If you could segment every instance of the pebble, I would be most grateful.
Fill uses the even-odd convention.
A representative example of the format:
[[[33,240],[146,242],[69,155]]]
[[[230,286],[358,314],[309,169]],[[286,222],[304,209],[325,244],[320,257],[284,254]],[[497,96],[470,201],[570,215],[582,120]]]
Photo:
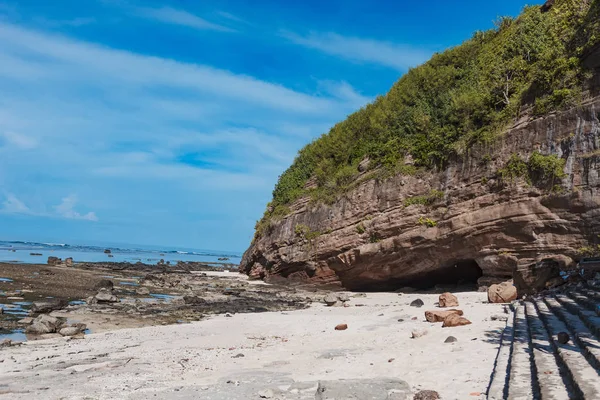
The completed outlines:
[[[268,389],[264,390],[262,390],[258,392],[259,397],[262,398],[270,399],[273,398],[274,394],[272,390]]]
[[[345,330],[349,327],[348,326],[347,324],[338,324],[337,326],[336,324],[335,330]]]
[[[423,330],[413,330],[411,333],[413,339],[419,338],[428,334],[428,331],[425,329],[421,329]]]
[[[445,339],[444,343],[452,343],[457,342],[457,338],[453,337],[455,336],[450,336]]]
[[[410,306],[415,307],[421,308],[424,304],[424,302],[420,299],[416,299],[410,303]]]

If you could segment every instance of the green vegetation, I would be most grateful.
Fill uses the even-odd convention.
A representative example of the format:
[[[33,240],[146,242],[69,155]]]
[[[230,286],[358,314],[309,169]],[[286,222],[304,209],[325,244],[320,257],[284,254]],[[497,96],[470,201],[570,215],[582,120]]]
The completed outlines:
[[[600,244],[596,244],[598,245],[592,245],[578,249],[578,254],[583,257],[600,257]]]
[[[419,224],[425,226],[429,228],[437,226],[437,222],[434,220],[430,218],[424,217],[420,217],[418,221]]]
[[[440,199],[444,198],[444,192],[435,189],[430,191],[427,195],[416,196],[410,197],[404,200],[404,206],[406,207],[417,204],[422,205],[431,205]]]
[[[362,234],[365,233],[366,230],[363,224],[361,223],[360,223],[356,226],[356,230],[358,234]]]
[[[562,187],[556,184],[567,175],[564,172],[565,160],[555,155],[543,155],[535,150],[530,156],[527,162],[523,160],[520,156],[514,153],[506,164],[504,168],[497,171],[503,183],[513,182],[516,178],[523,178],[528,184],[558,192],[562,191]]]
[[[584,84],[591,74],[582,65],[583,55],[600,42],[600,7],[597,0],[557,0],[549,12],[541,13],[539,6],[526,7],[518,18],[500,18],[495,29],[476,33],[461,45],[435,55],[426,63],[409,71],[396,82],[388,93],[351,115],[301,150],[291,166],[281,175],[273,193],[273,206],[288,205],[300,197],[309,195],[316,202],[331,203],[356,184],[359,163],[366,158],[370,158],[369,169],[378,171],[366,179],[385,178],[395,174],[413,174],[422,169],[444,167],[451,159],[465,155],[473,144],[494,140],[503,129],[527,110],[537,115],[577,104],[581,99]],[[514,165],[506,171],[506,178],[516,177],[523,165]],[[317,189],[305,189],[306,182],[313,177],[317,180]],[[414,165],[404,165],[405,157],[411,155]],[[266,213],[264,219],[271,219]]]
[[[296,235],[307,240],[312,241],[312,240],[317,238],[321,235],[321,231],[312,231],[307,225],[301,224],[297,224],[295,227],[294,231]]]

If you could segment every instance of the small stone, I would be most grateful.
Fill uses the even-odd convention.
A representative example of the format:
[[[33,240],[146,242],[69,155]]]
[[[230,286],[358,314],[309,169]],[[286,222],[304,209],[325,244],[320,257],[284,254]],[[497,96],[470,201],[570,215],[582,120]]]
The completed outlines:
[[[557,339],[560,344],[566,344],[569,342],[570,338],[569,334],[565,332],[559,332],[557,336]]]
[[[245,357],[245,355],[241,353],[239,353],[231,357],[234,358],[241,358]]]
[[[150,290],[148,288],[144,287],[138,287],[140,288],[136,289],[136,293],[139,295],[144,295],[142,296],[148,295],[150,294]]]
[[[445,308],[446,307],[458,307],[459,303],[457,297],[455,296],[451,293],[447,292],[443,293],[439,296],[439,307]]]
[[[268,389],[264,390],[262,390],[258,392],[259,397],[262,398],[270,399],[273,398],[274,394],[272,390]]]
[[[435,391],[429,390],[423,390],[421,391],[420,391],[414,395],[413,400],[439,400],[440,398],[439,394]]]
[[[419,318],[415,317],[412,317],[411,320],[416,320]]]
[[[230,318],[233,317],[230,313],[226,313],[225,316],[226,317]]]
[[[420,299],[416,299],[410,303],[410,306],[414,307],[418,307],[418,308],[423,306],[424,304],[424,302]]]
[[[6,339],[0,342],[0,348],[5,347],[10,347],[12,344],[12,340],[8,339]]]
[[[506,315],[493,315],[489,318],[493,321],[506,321],[508,320],[508,316]]]
[[[428,334],[428,331],[425,329],[416,329],[411,332],[411,337],[414,339],[419,338]]]
[[[335,330],[345,330],[349,327],[348,326],[347,324],[338,324],[337,326],[336,324]]]
[[[445,339],[444,343],[452,343],[457,342],[457,338],[453,337],[455,336],[450,336]]]
[[[402,319],[398,319],[398,322],[404,322],[404,319],[400,318]]]
[[[59,330],[59,333],[63,336],[72,336],[76,335],[81,332],[81,331],[80,327],[74,326],[69,326],[71,327],[66,327]]]
[[[388,358],[388,363],[390,363],[394,361],[396,359],[394,358],[390,358],[389,360]]]

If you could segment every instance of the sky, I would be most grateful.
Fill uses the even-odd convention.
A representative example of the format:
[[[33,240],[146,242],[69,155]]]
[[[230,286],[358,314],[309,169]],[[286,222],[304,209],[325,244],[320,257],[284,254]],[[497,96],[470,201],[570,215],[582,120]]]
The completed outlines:
[[[303,1],[179,0],[0,0],[0,240],[21,240],[84,244],[105,242],[235,251],[244,251],[251,241],[255,222],[262,216],[279,175],[289,166],[300,148],[329,129],[332,125],[387,91],[408,69],[424,62],[434,53],[456,45],[472,36],[473,31],[490,29],[498,16],[517,15],[528,2],[516,0],[409,1],[307,0]]]

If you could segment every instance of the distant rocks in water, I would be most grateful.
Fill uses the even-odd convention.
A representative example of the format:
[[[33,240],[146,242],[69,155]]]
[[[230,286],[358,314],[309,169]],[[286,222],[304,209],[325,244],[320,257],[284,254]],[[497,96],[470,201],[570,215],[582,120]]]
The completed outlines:
[[[455,296],[449,292],[444,292],[446,293],[442,293],[439,297],[439,307],[445,308],[446,307],[458,307],[459,303],[457,297]]]
[[[111,254],[108,254],[109,259],[110,258],[111,258],[115,257]]]
[[[471,324],[471,321],[470,321],[464,317],[460,316],[456,314],[450,314],[444,319],[442,327],[455,327],[467,325]]]
[[[436,311],[426,311],[425,313],[425,317],[428,322],[443,322],[449,315],[454,314],[460,316],[464,315],[462,310],[455,309],[451,309],[451,310],[440,311],[434,310]]]
[[[64,260],[65,266],[70,267],[72,267],[74,263],[73,262],[73,258],[71,257],[69,257]]]
[[[62,264],[62,260],[60,258],[53,256],[49,256],[47,260],[47,264],[51,266],[57,266]]]
[[[104,252],[104,254],[111,254],[111,250],[109,249],[105,249]]]
[[[225,261],[229,260],[229,257],[222,257],[218,258],[218,261]]]
[[[414,395],[413,400],[437,400],[441,399],[440,395],[435,391],[431,390],[422,390],[420,391]]]
[[[42,253],[30,253],[30,256],[42,256]]]
[[[413,301],[410,304],[411,307],[415,307],[419,308],[423,306],[424,304],[424,303],[421,299],[417,299]]]
[[[488,301],[491,303],[508,303],[513,301],[517,299],[517,288],[514,286],[512,281],[507,281],[497,284],[492,284],[488,289]]]
[[[94,285],[94,289],[97,290],[104,289],[108,289],[112,290],[114,287],[114,285],[112,281],[108,279],[103,279],[99,281]]]
[[[49,313],[52,311],[61,309],[67,306],[67,301],[63,299],[50,299],[42,301],[36,301],[32,303],[30,311],[31,314],[38,314]]]

